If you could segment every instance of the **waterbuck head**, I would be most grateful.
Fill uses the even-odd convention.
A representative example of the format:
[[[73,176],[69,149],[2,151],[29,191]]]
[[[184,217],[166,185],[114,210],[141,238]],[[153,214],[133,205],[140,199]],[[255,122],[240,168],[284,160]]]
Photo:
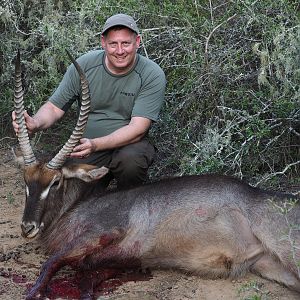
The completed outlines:
[[[60,210],[67,204],[62,202],[67,199],[68,201],[77,200],[65,194],[71,193],[76,198],[73,191],[66,190],[65,180],[76,178],[88,182],[99,179],[105,175],[108,171],[106,167],[98,168],[94,166],[81,164],[64,167],[63,166],[67,158],[80,139],[84,131],[87,122],[90,109],[90,99],[88,82],[84,73],[79,65],[71,55],[67,52],[79,74],[81,85],[81,107],[77,123],[69,139],[55,157],[50,161],[46,163],[40,163],[36,159],[30,144],[27,129],[25,124],[24,113],[23,92],[21,76],[20,52],[18,50],[15,67],[15,82],[14,101],[16,117],[16,121],[19,127],[17,136],[24,161],[24,178],[26,189],[26,201],[21,226],[23,236],[27,238],[34,238],[42,229],[47,227],[58,215],[64,213]]]

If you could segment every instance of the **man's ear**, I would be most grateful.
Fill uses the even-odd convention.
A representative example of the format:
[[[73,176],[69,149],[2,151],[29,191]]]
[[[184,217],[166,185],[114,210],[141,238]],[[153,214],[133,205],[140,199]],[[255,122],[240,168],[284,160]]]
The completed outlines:
[[[62,171],[64,178],[77,178],[82,180],[86,182],[90,182],[96,180],[97,180],[105,176],[109,171],[109,169],[103,166],[104,167],[98,167],[86,164],[78,164],[74,165],[70,165],[62,168]]]
[[[141,36],[139,35],[136,36],[136,42],[135,40],[136,44],[136,47],[139,48],[141,41]]]

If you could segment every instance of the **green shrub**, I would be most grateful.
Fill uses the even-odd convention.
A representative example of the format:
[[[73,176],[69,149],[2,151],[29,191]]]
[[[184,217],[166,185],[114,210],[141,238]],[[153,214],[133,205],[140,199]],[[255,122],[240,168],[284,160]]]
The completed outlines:
[[[165,71],[168,81],[165,105],[158,123],[153,126],[151,135],[159,150],[157,160],[150,171],[152,177],[180,174],[190,174],[208,172],[228,173],[262,182],[266,178],[271,182],[276,174],[288,179],[299,176],[299,150],[300,48],[299,1],[268,0],[264,1],[239,0],[235,1],[148,1],[44,0],[6,1],[0,7],[0,26],[1,32],[0,57],[4,63],[0,68],[1,87],[0,91],[1,135],[11,134],[10,115],[12,109],[13,63],[17,48],[21,48],[24,74],[25,104],[33,114],[44,103],[59,83],[69,63],[64,48],[69,49],[75,57],[100,46],[100,31],[106,18],[115,13],[124,12],[134,16],[141,30],[143,41],[140,52],[160,64]],[[40,144],[45,143],[55,135],[58,148],[71,129],[76,113],[76,107],[67,118],[67,122],[59,124],[39,137]]]

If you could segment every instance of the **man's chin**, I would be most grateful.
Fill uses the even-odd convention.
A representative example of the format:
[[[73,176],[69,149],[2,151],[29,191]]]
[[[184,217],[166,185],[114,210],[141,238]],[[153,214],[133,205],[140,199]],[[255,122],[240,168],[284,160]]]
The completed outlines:
[[[115,61],[115,67],[121,69],[125,69],[129,67],[127,66],[131,65],[127,62],[129,61]]]
[[[119,73],[125,74],[126,73],[130,70],[132,66],[131,66],[127,64],[116,64],[114,67],[115,70]]]

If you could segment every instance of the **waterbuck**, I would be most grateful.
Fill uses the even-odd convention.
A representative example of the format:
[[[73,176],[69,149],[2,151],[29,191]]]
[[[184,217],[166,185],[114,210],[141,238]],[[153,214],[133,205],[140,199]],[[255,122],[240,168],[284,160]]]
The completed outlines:
[[[49,162],[44,164],[37,162],[30,145],[27,131],[23,117],[24,112],[20,68],[20,56],[18,55],[16,64],[15,107],[19,128],[18,137],[24,159],[24,178],[26,186],[26,202],[21,226],[23,236],[27,238],[38,238],[42,247],[50,257],[43,265],[37,281],[27,295],[27,300],[45,296],[47,286],[53,275],[66,264],[82,270],[83,275],[98,269],[99,280],[104,280],[114,275],[114,270],[130,267],[153,268],[174,268],[208,278],[232,278],[240,276],[249,271],[300,292],[300,283],[298,263],[300,259],[300,235],[299,231],[300,211],[297,199],[289,199],[288,195],[278,194],[253,187],[239,180],[229,176],[209,175],[189,176],[167,179],[126,190],[103,193],[98,189],[99,181],[109,172],[107,168],[81,164],[63,166],[66,158],[81,137],[88,116],[90,101],[87,81],[84,73],[76,61],[72,59],[80,75],[82,86],[82,104],[79,119],[71,137],[59,153]],[[82,299],[93,299],[93,289],[87,275],[80,285]]]

